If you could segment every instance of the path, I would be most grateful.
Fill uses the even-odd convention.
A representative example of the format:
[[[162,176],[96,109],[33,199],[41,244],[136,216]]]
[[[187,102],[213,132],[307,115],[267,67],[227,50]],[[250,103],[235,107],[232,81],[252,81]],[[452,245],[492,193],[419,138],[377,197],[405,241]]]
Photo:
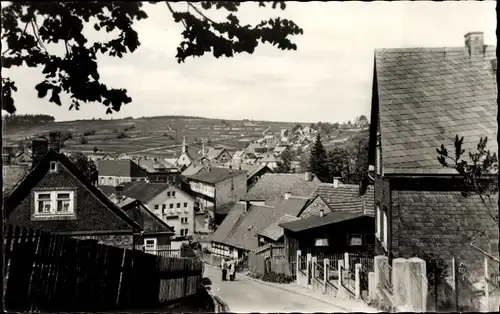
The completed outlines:
[[[296,293],[280,288],[279,285],[272,285],[250,279],[246,277],[237,275],[235,281],[222,282],[220,269],[205,264],[205,271],[204,276],[209,278],[211,282],[210,288],[213,294],[218,297],[227,304],[229,312],[243,313],[258,312],[264,313],[273,312],[284,312],[288,313],[297,312],[307,313],[322,312],[328,313],[335,312],[349,312],[359,310],[351,309],[343,304],[343,306],[333,304],[335,299],[330,302],[326,302],[300,293]]]

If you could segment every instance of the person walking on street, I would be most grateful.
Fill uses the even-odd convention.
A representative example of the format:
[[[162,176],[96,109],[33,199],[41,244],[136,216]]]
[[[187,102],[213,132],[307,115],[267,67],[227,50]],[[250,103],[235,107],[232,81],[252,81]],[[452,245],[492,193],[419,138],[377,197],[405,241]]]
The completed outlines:
[[[223,258],[221,263],[222,275],[222,281],[226,281],[227,279],[226,280],[227,272],[227,266],[228,266],[225,258]]]
[[[235,277],[236,269],[236,264],[235,260],[231,260],[229,266],[229,275],[230,281],[234,281]]]

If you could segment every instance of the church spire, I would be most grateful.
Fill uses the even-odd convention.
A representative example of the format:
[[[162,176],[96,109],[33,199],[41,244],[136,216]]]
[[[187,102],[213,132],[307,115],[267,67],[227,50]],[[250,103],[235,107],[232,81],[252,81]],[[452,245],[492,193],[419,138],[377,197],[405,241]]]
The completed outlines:
[[[182,149],[182,153],[183,153],[185,154],[187,150],[185,136],[183,138]]]

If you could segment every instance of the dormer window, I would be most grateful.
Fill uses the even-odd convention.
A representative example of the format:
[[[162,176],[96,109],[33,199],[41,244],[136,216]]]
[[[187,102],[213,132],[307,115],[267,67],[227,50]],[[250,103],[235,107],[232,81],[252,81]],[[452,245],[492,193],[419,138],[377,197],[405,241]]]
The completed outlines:
[[[74,214],[74,191],[41,191],[39,192],[34,192],[34,203],[35,207],[34,216],[37,217],[42,216],[44,217],[72,215]]]
[[[50,161],[49,170],[52,173],[57,172],[57,162],[55,161]]]

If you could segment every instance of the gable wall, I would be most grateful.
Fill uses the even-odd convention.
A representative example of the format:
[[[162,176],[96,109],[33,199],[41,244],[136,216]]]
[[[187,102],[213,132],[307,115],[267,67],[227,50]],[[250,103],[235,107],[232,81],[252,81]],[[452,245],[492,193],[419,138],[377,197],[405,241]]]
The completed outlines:
[[[84,231],[117,231],[130,230],[130,227],[102,203],[75,177],[58,162],[58,173],[47,173],[32,190],[27,192],[22,201],[14,209],[7,209],[9,213],[6,222],[30,228],[38,228],[44,230],[53,232]],[[42,220],[34,221],[32,218],[35,208],[34,191],[47,191],[64,190],[70,190],[75,191],[75,218],[62,220]]]
[[[303,211],[299,216],[299,218],[306,218],[314,215],[318,215],[320,214],[320,210],[323,209],[324,213],[326,213],[331,212],[331,211],[327,205],[323,200],[321,197],[316,197],[314,201],[306,207]]]

